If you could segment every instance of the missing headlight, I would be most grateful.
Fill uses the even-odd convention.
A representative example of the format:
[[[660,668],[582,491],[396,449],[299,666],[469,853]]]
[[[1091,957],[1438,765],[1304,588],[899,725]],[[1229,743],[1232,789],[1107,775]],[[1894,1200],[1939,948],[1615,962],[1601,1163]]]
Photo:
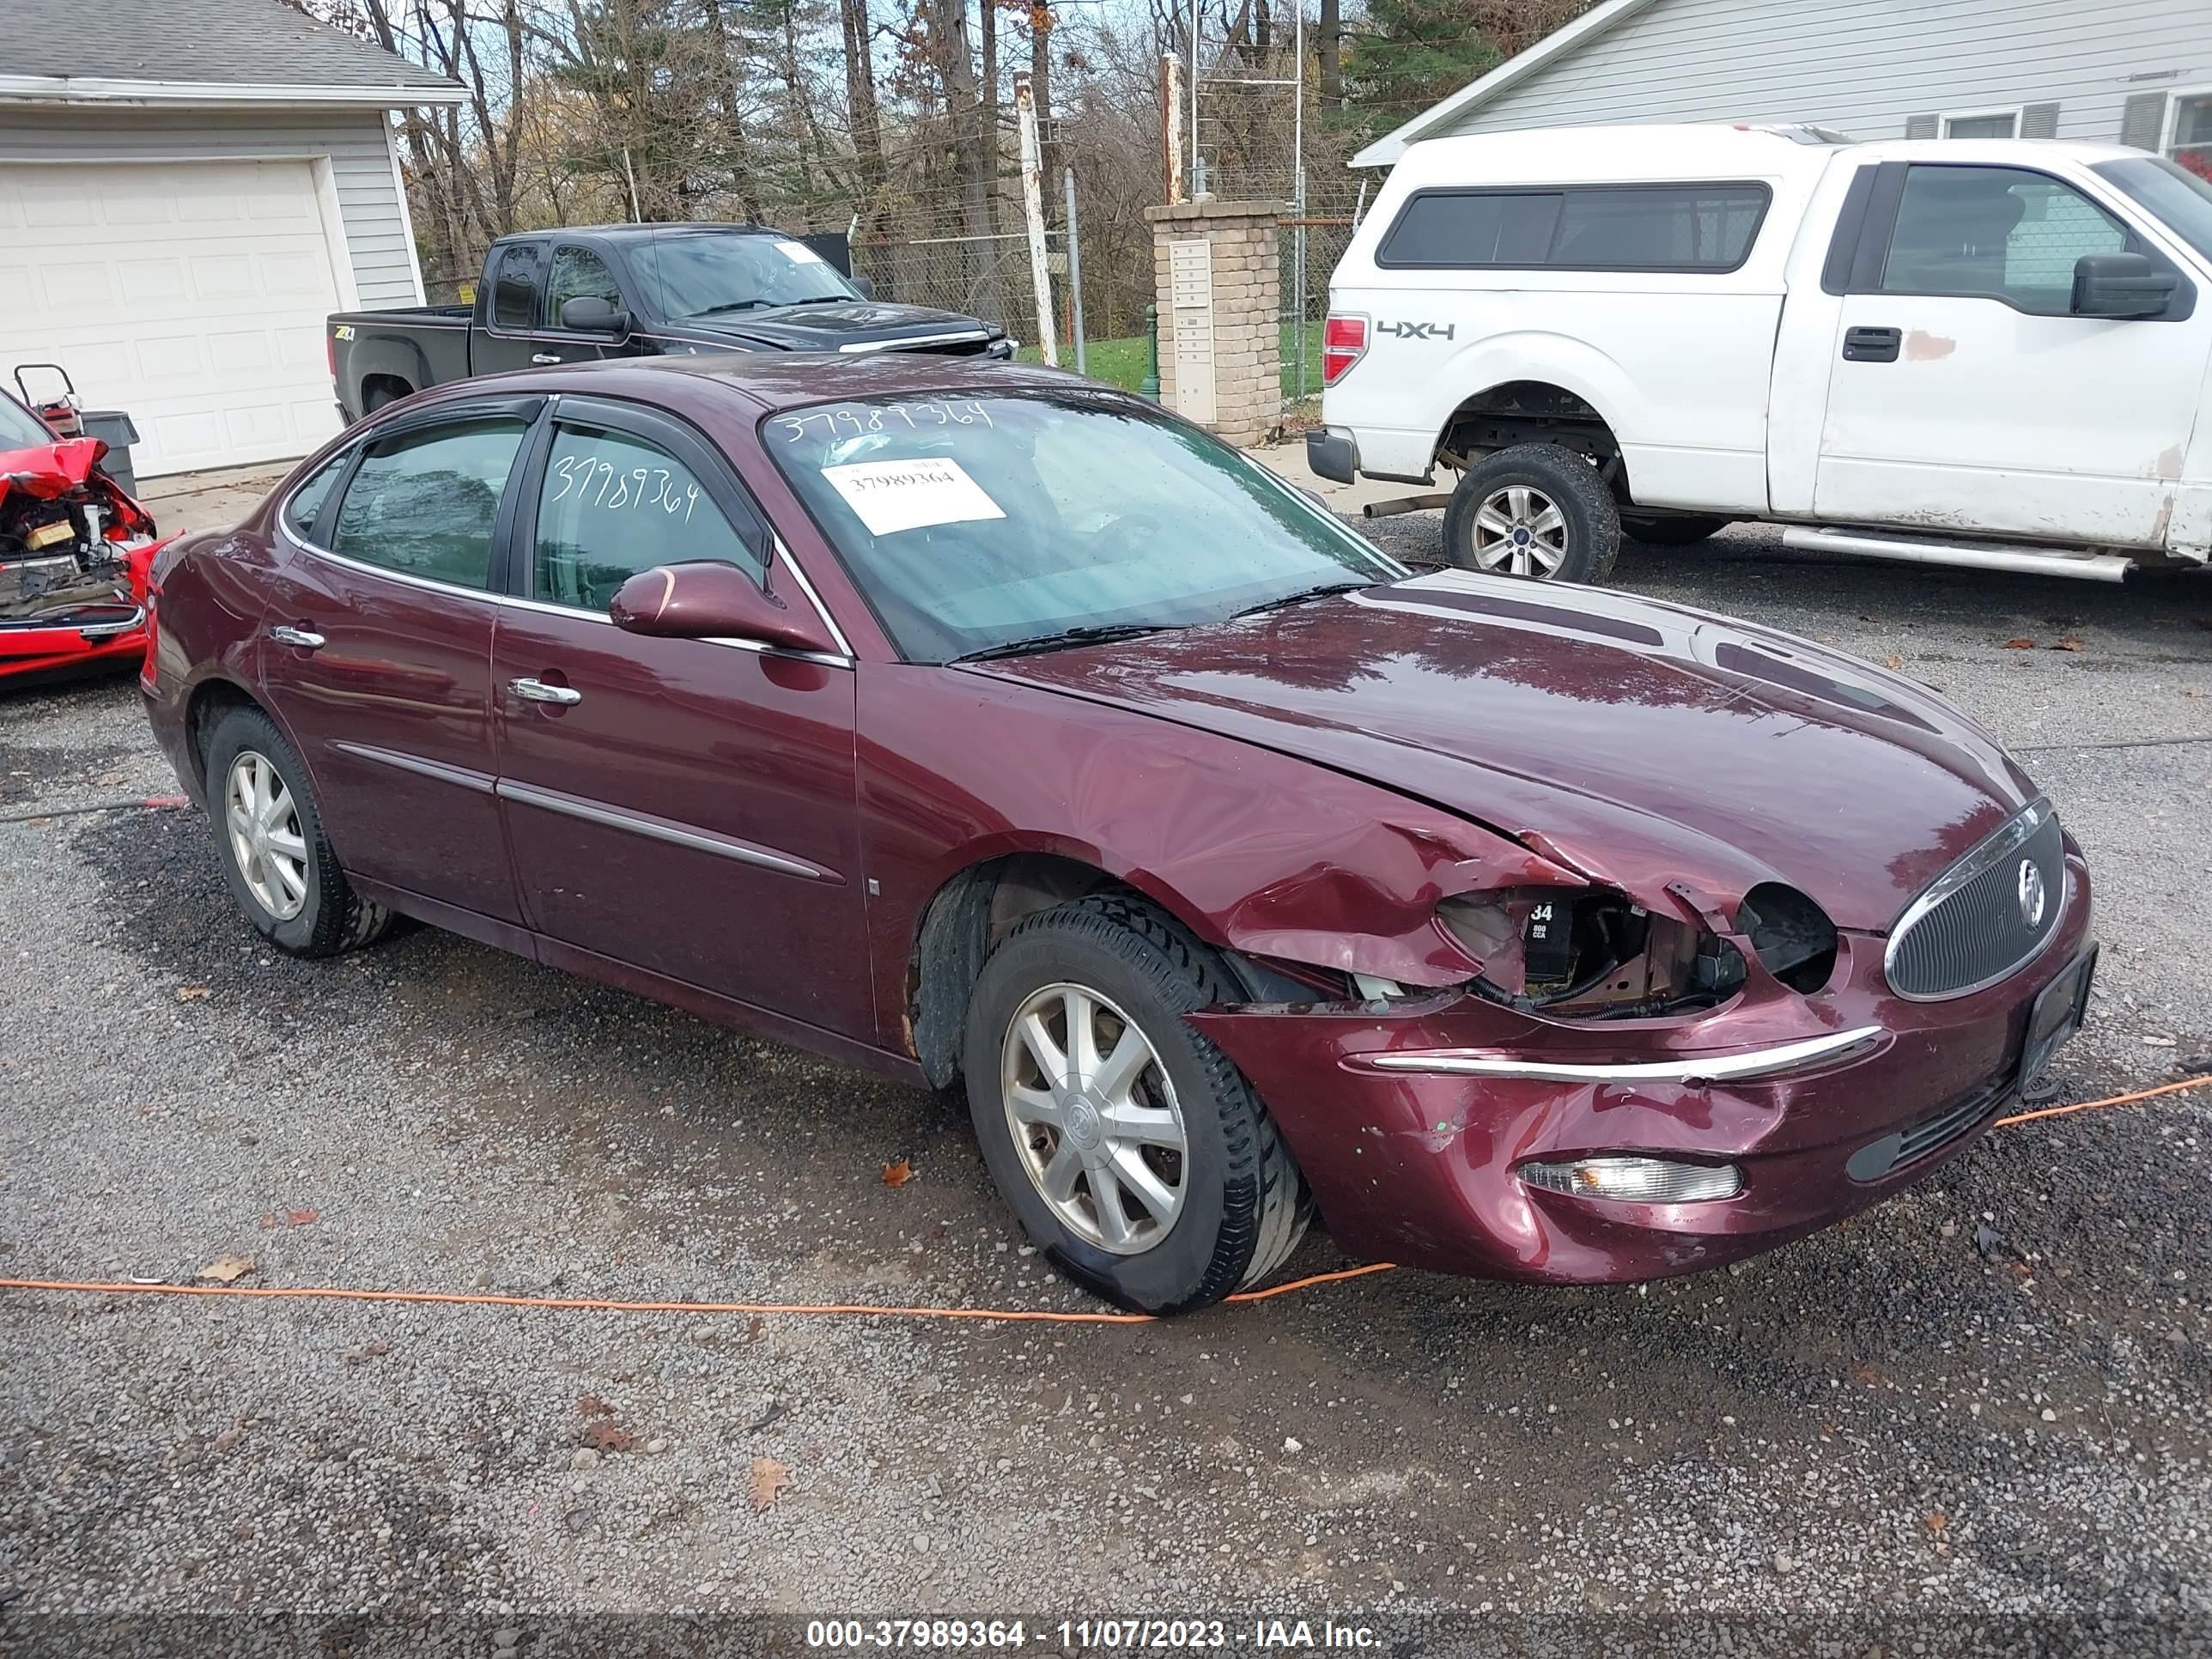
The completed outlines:
[[[1736,931],[1750,939],[1762,965],[1776,981],[1801,994],[1810,994],[1824,988],[1833,972],[1838,942],[1833,924],[1814,901],[1798,890],[1775,882],[1754,886],[1745,896],[1736,916]]]
[[[1557,1017],[1600,1018],[1648,1017],[1714,1006],[1733,995],[1744,981],[1744,961],[1731,944],[1667,916],[1652,915],[1622,894],[1607,889],[1526,889],[1454,896],[1439,905],[1438,920],[1482,969],[1474,988],[1491,1000]]]

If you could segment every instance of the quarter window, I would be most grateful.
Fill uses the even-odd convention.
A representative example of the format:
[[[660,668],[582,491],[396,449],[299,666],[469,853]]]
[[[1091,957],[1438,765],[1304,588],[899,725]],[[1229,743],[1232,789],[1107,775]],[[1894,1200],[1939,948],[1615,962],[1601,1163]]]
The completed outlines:
[[[286,525],[296,537],[311,542],[314,539],[316,520],[351,455],[348,450],[331,459],[295,490],[283,512]]]
[[[2022,169],[1972,167],[1914,166],[1907,176],[1880,286],[1885,293],[1987,296],[2037,314],[2069,313],[2074,267],[2081,256],[2129,251],[2131,239],[2125,228],[2087,198],[2054,177]]]
[[[562,307],[568,300],[582,297],[601,298],[611,307],[622,309],[623,301],[618,283],[601,258],[585,248],[565,245],[554,251],[547,286],[545,313],[547,326],[560,327]]]
[[[1735,270],[1747,258],[1771,198],[1765,185],[1739,183],[1668,185],[1577,186],[1550,191],[1439,190],[1419,192],[1408,201],[1377,248],[1376,263],[1385,268],[1623,270],[1723,272]]]
[[[494,286],[493,323],[497,327],[526,330],[535,326],[540,275],[540,251],[536,245],[524,244],[507,247],[501,255]]]
[[[503,418],[479,420],[405,434],[376,443],[366,453],[341,501],[326,544],[333,551],[359,562],[411,575],[476,589],[489,588],[494,520],[527,423]]]
[[[765,573],[765,534],[754,526],[750,538],[740,536],[690,470],[662,449],[635,436],[607,429],[564,424],[557,428],[542,486],[536,531],[533,595],[541,601],[603,612],[627,579],[655,566],[691,561],[719,561],[738,566],[759,580]]]

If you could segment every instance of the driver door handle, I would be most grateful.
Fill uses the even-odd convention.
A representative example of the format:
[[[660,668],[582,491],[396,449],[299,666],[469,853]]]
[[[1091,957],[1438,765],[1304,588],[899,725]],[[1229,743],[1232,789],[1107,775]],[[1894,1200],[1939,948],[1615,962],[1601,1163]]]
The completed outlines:
[[[582,692],[568,687],[551,685],[534,678],[526,678],[510,681],[510,690],[523,701],[574,707],[582,701]]]
[[[319,650],[326,643],[325,637],[319,633],[287,624],[271,626],[267,631],[268,637],[274,641],[307,651]]]
[[[1894,362],[1899,360],[1902,332],[1898,327],[1853,326],[1845,330],[1842,357],[1848,362]]]
[[[557,355],[548,353],[537,353],[532,355],[530,361],[533,365],[544,366],[557,364],[562,361]]]

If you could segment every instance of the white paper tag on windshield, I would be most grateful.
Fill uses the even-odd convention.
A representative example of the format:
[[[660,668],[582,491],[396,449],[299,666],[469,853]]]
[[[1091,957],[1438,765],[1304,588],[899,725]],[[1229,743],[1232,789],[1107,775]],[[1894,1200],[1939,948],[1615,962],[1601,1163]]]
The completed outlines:
[[[955,460],[947,458],[928,458],[908,461],[869,461],[824,467],[821,471],[873,535],[887,535],[917,528],[958,522],[1005,519],[1006,514]]]
[[[775,245],[788,259],[799,264],[827,264],[822,256],[805,244],[793,240],[783,240]]]

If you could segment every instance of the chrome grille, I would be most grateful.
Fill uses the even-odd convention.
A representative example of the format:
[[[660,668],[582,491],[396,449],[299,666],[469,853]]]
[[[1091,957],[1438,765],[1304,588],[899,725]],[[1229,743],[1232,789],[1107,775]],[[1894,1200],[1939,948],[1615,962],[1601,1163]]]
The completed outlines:
[[[1966,994],[2002,980],[2033,957],[2057,929],[2066,896],[2063,836],[2054,811],[2045,800],[2037,800],[1958,862],[1909,906],[1893,931],[1884,962],[1891,989],[1908,1000],[1931,1000]],[[2031,902],[2039,892],[2039,911]]]

